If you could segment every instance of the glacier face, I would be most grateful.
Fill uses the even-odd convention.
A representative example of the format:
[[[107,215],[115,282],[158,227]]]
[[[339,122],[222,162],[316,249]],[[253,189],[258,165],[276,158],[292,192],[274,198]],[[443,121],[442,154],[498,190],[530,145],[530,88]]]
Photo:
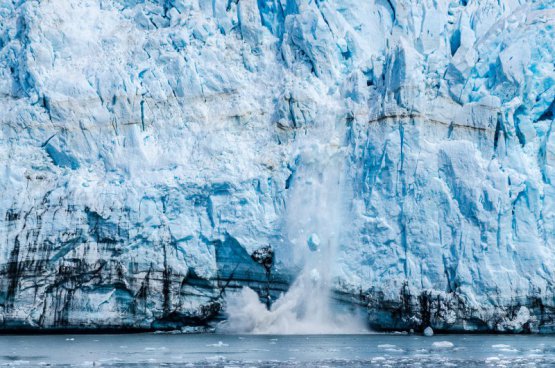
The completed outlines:
[[[0,3],[0,156],[2,160],[0,207],[0,329],[29,328],[168,328],[203,324],[219,314],[225,289],[248,285],[265,297],[285,290],[298,270],[284,237],[289,193],[303,161],[299,159],[299,143],[310,144],[323,121],[332,121],[343,135],[331,143],[346,150],[349,192],[348,237],[340,246],[332,273],[337,297],[366,306],[371,326],[384,329],[421,329],[429,325],[439,330],[553,331],[555,324],[554,259],[555,247],[555,140],[551,133],[555,103],[554,37],[555,1],[505,0],[415,1],[403,0],[87,0],[69,1],[5,0]],[[272,264],[257,257],[272,248]]]

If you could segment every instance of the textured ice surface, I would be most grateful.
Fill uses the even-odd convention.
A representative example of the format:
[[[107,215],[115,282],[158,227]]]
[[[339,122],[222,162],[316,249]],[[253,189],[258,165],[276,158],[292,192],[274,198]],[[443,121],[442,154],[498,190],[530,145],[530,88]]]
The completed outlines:
[[[249,285],[267,301],[285,289],[298,270],[292,245],[284,240],[290,190],[300,169],[310,164],[298,153],[299,141],[308,146],[323,122],[333,121],[339,133],[324,146],[314,138],[314,153],[337,145],[347,152],[348,234],[341,244],[330,275],[339,298],[367,306],[372,327],[402,329],[432,327],[436,330],[552,331],[554,326],[555,216],[555,139],[552,130],[555,105],[554,37],[555,1],[503,0],[437,1],[381,0],[229,0],[91,0],[61,1],[3,0],[0,7],[0,328],[171,328],[203,323],[220,312],[222,289]],[[254,255],[273,249],[271,264]]]

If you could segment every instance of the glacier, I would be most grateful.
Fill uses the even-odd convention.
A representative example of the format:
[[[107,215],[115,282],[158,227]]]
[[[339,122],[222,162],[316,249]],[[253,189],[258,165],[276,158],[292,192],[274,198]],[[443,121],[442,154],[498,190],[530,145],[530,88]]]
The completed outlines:
[[[296,212],[301,225],[315,207],[307,186],[308,207],[298,189],[305,169],[337,149],[346,157],[337,175],[344,176],[341,198],[345,203],[341,237],[328,276],[335,301],[364,308],[369,326],[377,330],[422,330],[430,325],[435,331],[555,332],[555,136],[551,134],[555,110],[555,0],[364,0],[0,0],[0,330],[145,330],[203,326],[221,317],[226,295],[248,285],[268,305],[289,288],[302,268],[294,244],[287,239]],[[313,147],[313,157],[303,156],[302,147]]]

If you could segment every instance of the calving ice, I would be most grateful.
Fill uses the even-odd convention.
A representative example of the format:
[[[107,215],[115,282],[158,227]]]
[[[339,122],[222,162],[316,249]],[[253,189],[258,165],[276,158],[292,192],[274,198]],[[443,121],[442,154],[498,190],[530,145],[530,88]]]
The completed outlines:
[[[237,294],[232,294],[228,297],[226,310],[227,320],[219,326],[220,331],[240,333],[275,334],[321,334],[358,333],[367,331],[364,319],[355,309],[333,307],[331,295],[335,262],[340,244],[349,241],[349,204],[353,195],[345,172],[345,124],[338,123],[331,110],[310,135],[298,136],[294,172],[290,178],[290,187],[286,196],[285,224],[280,246],[282,262],[292,265],[298,265],[299,275],[287,292],[279,297],[268,310],[260,301],[257,293],[248,287],[244,288]]]
[[[201,329],[227,319],[217,327],[250,332],[294,333],[353,332],[368,328],[379,330],[529,332],[554,332],[555,210],[555,139],[552,131],[555,103],[554,1],[494,0],[467,1],[243,0],[237,1],[133,0],[27,1],[0,3],[0,330],[12,330]]]

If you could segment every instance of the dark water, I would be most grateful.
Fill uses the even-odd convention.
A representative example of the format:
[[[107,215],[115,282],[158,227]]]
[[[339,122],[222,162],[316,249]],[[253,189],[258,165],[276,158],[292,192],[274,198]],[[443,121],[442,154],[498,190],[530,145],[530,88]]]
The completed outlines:
[[[258,336],[219,335],[215,334],[185,335],[157,334],[132,334],[128,335],[51,335],[29,336],[0,336],[0,366],[38,367],[43,366],[147,367],[333,367],[555,367],[555,336],[444,335],[431,337],[381,334],[374,335]]]

